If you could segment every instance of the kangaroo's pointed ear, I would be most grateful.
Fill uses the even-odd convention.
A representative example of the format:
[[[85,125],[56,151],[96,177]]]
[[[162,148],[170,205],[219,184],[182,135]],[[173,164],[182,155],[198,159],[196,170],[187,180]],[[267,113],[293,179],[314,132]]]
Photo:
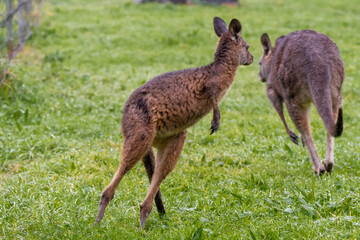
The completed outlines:
[[[219,38],[225,31],[226,33],[227,29],[228,31],[226,23],[222,19],[218,17],[214,17],[213,22],[215,32]]]
[[[232,19],[229,25],[229,31],[233,39],[233,40],[237,40],[240,37],[242,28],[241,23],[236,19]]]
[[[271,49],[272,48],[270,39],[267,33],[264,33],[261,37],[261,42],[263,49],[264,55],[267,56]]]

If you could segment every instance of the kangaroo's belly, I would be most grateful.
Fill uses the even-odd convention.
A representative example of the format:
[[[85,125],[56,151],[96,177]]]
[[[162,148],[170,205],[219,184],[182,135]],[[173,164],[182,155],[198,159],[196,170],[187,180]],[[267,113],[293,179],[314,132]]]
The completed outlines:
[[[181,101],[174,104],[168,104],[160,105],[160,104],[152,109],[152,113],[154,122],[156,127],[157,136],[170,136],[178,133],[183,131],[189,127],[195,124],[202,118],[210,112],[213,107],[205,101],[197,99],[188,99],[185,101]]]

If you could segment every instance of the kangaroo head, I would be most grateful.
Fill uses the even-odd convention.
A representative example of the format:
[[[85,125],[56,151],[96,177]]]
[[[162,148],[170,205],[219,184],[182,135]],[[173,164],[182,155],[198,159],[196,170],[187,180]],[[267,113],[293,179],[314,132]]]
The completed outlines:
[[[260,59],[259,63],[260,67],[259,76],[259,80],[266,83],[270,69],[271,61],[273,57],[274,49],[271,44],[270,38],[269,37],[267,33],[264,33],[261,37],[261,42],[263,49],[263,54]]]
[[[241,65],[250,65],[253,61],[253,57],[248,50],[250,46],[246,41],[242,38],[241,33],[242,28],[240,22],[236,19],[232,19],[229,25],[229,30],[227,27],[225,22],[219,17],[215,17],[213,21],[214,27],[215,32],[220,39],[215,55],[215,60],[222,61],[231,61],[232,64]]]

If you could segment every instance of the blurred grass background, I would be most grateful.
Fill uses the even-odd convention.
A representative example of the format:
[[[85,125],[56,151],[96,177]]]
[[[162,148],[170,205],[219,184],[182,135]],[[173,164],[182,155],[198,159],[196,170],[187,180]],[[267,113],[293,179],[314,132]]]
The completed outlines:
[[[135,239],[139,238],[158,239],[360,239],[360,191],[360,149],[359,144],[360,70],[360,7],[356,0],[332,1],[318,0],[292,1],[240,0],[240,7],[194,5],[190,6],[155,4],[134,5],[131,0],[115,1],[59,1],[51,0],[44,3],[40,26],[10,67],[11,84],[0,90],[0,238],[9,239]],[[145,196],[149,185],[145,171],[140,163],[124,178],[107,210],[100,228],[91,225],[95,219],[102,190],[110,181],[117,168],[122,148],[122,138],[120,124],[123,106],[131,93],[143,83],[164,72],[205,65],[212,61],[218,38],[213,31],[212,20],[215,15],[229,23],[232,18],[240,19],[243,27],[243,36],[251,46],[250,50],[254,57],[254,64],[239,68],[233,87],[220,105],[222,117],[219,131],[215,135],[209,136],[211,116],[206,117],[188,131],[188,135],[183,152],[175,169],[164,182],[161,187],[167,215],[160,219],[154,207],[144,231],[139,230],[139,207]],[[258,80],[258,61],[262,52],[260,37],[263,32],[268,32],[273,43],[278,36],[301,29],[312,29],[328,35],[337,43],[346,67],[346,77],[343,87],[344,133],[335,143],[335,168],[333,174],[316,178],[313,174],[311,161],[305,148],[291,143],[279,118],[266,97],[265,85]],[[320,156],[325,157],[326,131],[314,107],[311,112],[313,134]]]

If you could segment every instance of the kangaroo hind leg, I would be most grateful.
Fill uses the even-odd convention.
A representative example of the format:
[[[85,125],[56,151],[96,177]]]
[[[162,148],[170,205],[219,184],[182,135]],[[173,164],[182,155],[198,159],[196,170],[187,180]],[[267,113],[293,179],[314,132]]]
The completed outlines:
[[[310,104],[301,106],[293,104],[289,103],[291,104],[287,104],[288,111],[291,118],[301,135],[304,143],[310,155],[313,165],[314,173],[319,176],[325,172],[325,169],[323,165],[320,160],[314,141],[311,134],[310,125],[310,120],[309,116],[310,108]]]
[[[267,95],[270,101],[277,112],[281,120],[282,121],[287,133],[290,138],[292,142],[298,145],[299,144],[298,137],[295,133],[290,130],[285,119],[283,109],[283,102],[280,97],[273,89],[269,88],[267,91]]]
[[[155,162],[155,169],[148,192],[143,202],[140,207],[140,228],[144,229],[146,220],[151,212],[154,199],[159,189],[162,182],[173,169],[174,168],[181,153],[184,143],[186,136],[186,131],[185,131],[170,137],[157,146],[158,150],[157,155]]]
[[[154,172],[155,166],[155,157],[153,149],[151,148],[149,152],[144,156],[142,160],[148,176],[150,183],[151,183]],[[159,189],[155,197],[155,203],[157,207],[157,209],[160,215],[164,215],[165,213],[165,211],[161,195],[160,189]]]
[[[149,132],[142,131],[137,134],[136,133],[129,138],[125,139],[122,157],[119,167],[110,183],[105,189],[102,194],[99,206],[99,210],[97,219],[96,219],[95,223],[100,223],[104,215],[105,210],[109,203],[112,199],[114,197],[115,191],[120,182],[124,176],[129,170],[133,168],[136,163],[148,152],[151,146],[153,137]]]

